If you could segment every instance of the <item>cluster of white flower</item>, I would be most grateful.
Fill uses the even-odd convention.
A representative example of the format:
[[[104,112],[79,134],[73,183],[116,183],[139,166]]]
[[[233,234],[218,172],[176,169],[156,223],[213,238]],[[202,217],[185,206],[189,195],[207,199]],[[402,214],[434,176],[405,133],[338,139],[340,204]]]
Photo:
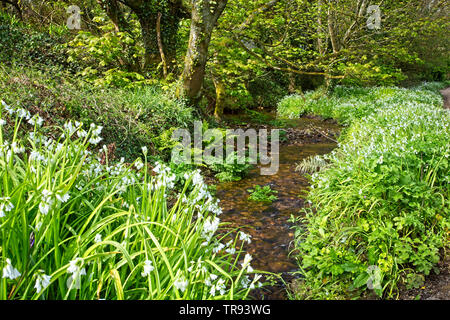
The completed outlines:
[[[147,277],[154,269],[153,265],[151,260],[146,260],[144,263],[143,270],[142,274],[141,272],[142,277]]]
[[[156,178],[156,182],[152,185],[150,189],[153,190],[169,189],[173,189],[175,186],[176,175],[171,173],[171,172],[170,168],[159,162],[157,162],[156,165],[153,170],[157,174]]]
[[[0,146],[0,155],[5,157],[7,163],[11,160],[11,156],[14,154],[20,154],[24,152],[25,152],[25,148],[22,146],[17,142],[12,142],[11,144],[7,141],[6,141],[1,145]]]
[[[10,212],[14,207],[14,206],[10,201],[10,197],[3,197],[1,198],[0,199],[0,218],[5,217],[5,213],[8,212]]]
[[[144,163],[139,159],[135,161],[134,165],[137,170],[141,170],[144,166]]]
[[[67,121],[63,126],[63,127],[65,131],[62,135],[61,137],[63,138],[66,136],[66,132],[68,137],[71,137],[77,130],[81,128],[83,124],[81,122],[75,121],[75,124],[72,124],[72,121]]]
[[[213,274],[211,274],[209,278],[209,279],[206,280],[205,283],[207,286],[211,286],[209,293],[213,296],[215,296],[217,290],[220,294],[221,295],[225,295],[226,293],[226,289],[225,280],[222,278],[220,278],[214,283],[211,282],[214,281],[219,277],[217,275]]]
[[[189,284],[189,282],[179,269],[178,272],[176,276],[176,279],[173,284],[175,288],[182,292],[183,293],[187,288]]]
[[[214,235],[218,228],[220,223],[220,219],[217,217],[208,217],[204,223],[201,235],[208,243],[210,241],[213,235]]]
[[[239,239],[244,242],[247,242],[249,245],[251,242],[251,235],[245,233],[241,231],[239,233]]]
[[[42,126],[43,122],[43,119],[37,114],[35,115],[28,120],[28,123],[34,126],[38,126],[38,127]]]
[[[257,280],[261,279],[261,275],[255,275],[254,279],[252,281],[248,275],[242,277],[241,284],[243,288],[248,289],[246,288],[253,289],[262,287],[262,283]]]
[[[2,277],[4,278],[8,278],[12,280],[13,280],[21,276],[21,274],[17,269],[13,267],[10,259],[8,257],[6,260],[6,265],[3,269],[3,273]]]
[[[399,158],[413,157],[421,152],[427,152],[430,148],[425,142],[434,140],[443,142],[433,151],[448,156],[448,148],[443,141],[450,141],[450,113],[441,107],[442,101],[440,95],[420,88],[416,90],[395,88],[395,94],[382,96],[382,88],[370,89],[370,94],[380,98],[371,106],[367,106],[368,102],[362,102],[355,99],[355,108],[367,116],[362,117],[346,137],[344,143],[339,143],[339,150],[332,152],[328,158],[340,169],[346,171],[351,171],[362,164],[383,164],[390,155]],[[317,188],[321,188],[329,186],[327,182],[322,175],[313,175],[313,181]],[[336,109],[343,107],[338,103],[332,107]]]
[[[51,276],[45,274],[43,270],[39,270],[36,276],[35,288],[37,293],[41,293],[40,292],[48,287],[51,281]]]
[[[45,215],[48,214],[49,210],[50,210],[52,205],[53,205],[52,192],[48,190],[44,189],[42,192],[42,197],[41,201],[39,205],[39,209],[41,213]]]
[[[67,286],[70,290],[75,289],[80,289],[81,285],[81,277],[82,275],[86,275],[86,271],[84,267],[83,268],[84,263],[84,259],[80,258],[77,258],[69,262],[69,266],[67,269],[67,273],[71,274],[66,283]]]

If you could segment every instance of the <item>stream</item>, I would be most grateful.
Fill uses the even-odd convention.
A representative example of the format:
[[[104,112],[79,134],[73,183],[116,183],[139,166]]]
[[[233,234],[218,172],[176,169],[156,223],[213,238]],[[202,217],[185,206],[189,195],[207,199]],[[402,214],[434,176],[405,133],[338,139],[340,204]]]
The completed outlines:
[[[222,221],[230,223],[232,227],[241,228],[241,230],[252,236],[252,243],[244,245],[244,250],[252,255],[252,267],[256,270],[262,270],[280,274],[287,283],[293,279],[292,272],[299,270],[293,258],[289,257],[289,251],[293,249],[294,230],[288,220],[293,215],[297,215],[304,205],[304,201],[299,195],[307,189],[309,185],[307,178],[295,170],[298,163],[309,156],[320,155],[330,152],[338,145],[317,133],[313,139],[301,139],[302,133],[314,137],[309,128],[315,128],[321,130],[333,130],[338,132],[339,128],[336,124],[328,123],[315,119],[303,119],[291,120],[284,123],[283,129],[288,131],[291,138],[287,142],[280,145],[279,153],[280,165],[278,173],[271,176],[264,176],[260,174],[260,165],[253,167],[242,180],[235,182],[220,183],[217,187],[217,196],[221,201],[221,206],[223,210]],[[256,185],[266,186],[270,185],[271,189],[278,191],[278,199],[270,204],[257,202],[248,200],[250,193],[246,190],[251,189]],[[286,289],[280,280],[276,285],[259,290],[255,290],[254,298],[259,299],[280,300],[287,299]]]

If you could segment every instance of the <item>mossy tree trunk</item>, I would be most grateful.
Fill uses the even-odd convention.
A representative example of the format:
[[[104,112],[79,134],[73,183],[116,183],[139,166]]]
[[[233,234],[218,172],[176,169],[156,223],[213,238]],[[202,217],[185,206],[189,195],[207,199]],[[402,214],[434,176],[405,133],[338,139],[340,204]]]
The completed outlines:
[[[161,61],[161,57],[159,53],[158,46],[156,26],[157,20],[157,16],[152,14],[148,12],[136,12],[141,28],[142,37],[143,43],[145,49],[144,64],[144,69],[148,70],[152,69],[156,69]]]
[[[226,89],[225,85],[222,80],[217,77],[213,77],[213,81],[215,86],[216,96],[214,115],[214,116],[217,120],[221,120],[223,115],[225,105]]]
[[[195,104],[200,98],[205,72],[206,64],[208,56],[208,49],[211,38],[212,32],[219,18],[226,6],[228,0],[192,0],[191,19],[190,35],[183,74],[182,75],[182,84],[183,96],[189,99],[191,103]]]

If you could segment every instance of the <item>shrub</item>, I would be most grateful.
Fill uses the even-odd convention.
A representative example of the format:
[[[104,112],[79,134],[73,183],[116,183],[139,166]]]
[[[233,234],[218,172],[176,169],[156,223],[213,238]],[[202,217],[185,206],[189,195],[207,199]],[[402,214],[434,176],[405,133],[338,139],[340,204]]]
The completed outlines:
[[[139,155],[141,146],[146,145],[150,148],[149,152],[155,155],[163,154],[155,146],[154,139],[173,127],[185,128],[194,122],[193,109],[182,100],[172,97],[169,92],[164,91],[158,86],[147,86],[140,88],[127,89],[94,87],[90,84],[65,73],[49,73],[34,69],[15,66],[0,68],[0,86],[5,102],[14,101],[18,104],[39,112],[46,121],[55,125],[62,126],[67,119],[79,120],[87,124],[94,123],[102,123],[104,143],[109,144],[115,143],[117,148],[116,153],[117,158],[123,157],[131,161]]]
[[[372,271],[376,267],[381,285],[375,291],[379,296],[394,297],[400,284],[412,284],[423,274],[428,275],[440,258],[439,250],[448,246],[449,210],[449,165],[450,113],[442,108],[442,100],[439,94],[428,89],[442,86],[427,84],[413,89],[386,88],[358,89],[338,87],[329,99],[333,104],[332,113],[339,121],[350,124],[341,138],[338,149],[323,158],[329,164],[318,173],[313,174],[311,190],[307,198],[313,205],[306,211],[305,226],[297,229],[296,245],[302,273],[305,277],[304,285],[297,292],[297,297],[330,298],[357,296],[367,289],[366,285],[373,277]],[[312,103],[306,107],[320,115],[321,107],[329,103]],[[298,108],[303,111],[304,104]]]

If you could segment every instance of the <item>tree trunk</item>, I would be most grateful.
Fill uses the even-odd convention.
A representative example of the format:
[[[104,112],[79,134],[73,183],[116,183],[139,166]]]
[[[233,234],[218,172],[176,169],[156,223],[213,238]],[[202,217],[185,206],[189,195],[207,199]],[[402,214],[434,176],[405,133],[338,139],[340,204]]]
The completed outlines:
[[[214,116],[217,120],[221,120],[223,115],[225,103],[225,86],[223,82],[219,79],[217,77],[213,77],[213,81],[215,86],[216,96],[214,115]]]
[[[331,41],[333,52],[333,53],[337,53],[339,50],[339,46],[336,37],[335,30],[333,13],[329,7],[328,12],[328,26],[329,36]]]
[[[143,12],[136,12],[141,28],[143,44],[145,49],[144,64],[144,69],[149,70],[154,69],[158,66],[161,61],[161,57],[159,53],[158,47],[156,27],[157,17],[154,15]]]
[[[187,52],[185,59],[185,65],[182,77],[182,93],[193,105],[199,100],[205,74],[205,69],[208,56],[208,49],[211,38],[212,32],[216,24],[218,19],[224,10],[228,0],[192,0],[192,7],[190,35]]]
[[[318,35],[317,42],[318,46],[318,50],[320,55],[324,55],[325,52],[324,47],[324,43],[322,37],[323,30],[322,15],[322,7],[323,5],[322,0],[319,0],[318,3],[318,21],[317,19],[318,25],[317,29]]]
[[[167,62],[165,57],[163,44],[161,36],[161,19],[162,15],[160,12],[158,13],[156,29],[157,33],[157,38],[158,46],[160,53],[161,60],[163,65],[163,73],[164,79],[166,79],[168,74],[167,67]]]

